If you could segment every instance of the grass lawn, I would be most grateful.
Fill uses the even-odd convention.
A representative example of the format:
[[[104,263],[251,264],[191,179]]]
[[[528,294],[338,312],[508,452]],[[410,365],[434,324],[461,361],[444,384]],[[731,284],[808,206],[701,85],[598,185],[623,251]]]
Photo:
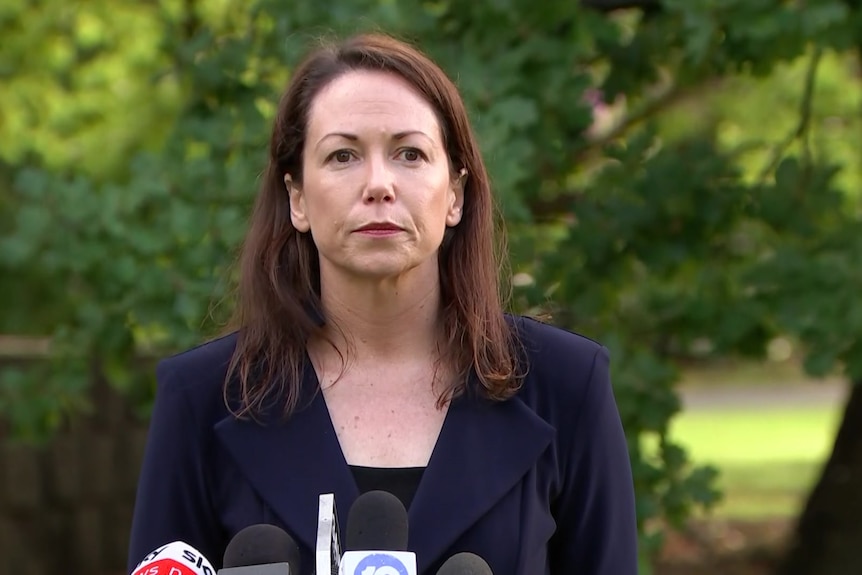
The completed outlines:
[[[684,412],[676,419],[671,431],[672,436],[687,449],[694,462],[714,464],[721,471],[720,484],[725,499],[713,510],[716,517],[752,519],[791,516],[797,513],[809,489],[817,478],[820,467],[830,451],[840,412],[834,408],[818,407],[800,408],[695,410]]]

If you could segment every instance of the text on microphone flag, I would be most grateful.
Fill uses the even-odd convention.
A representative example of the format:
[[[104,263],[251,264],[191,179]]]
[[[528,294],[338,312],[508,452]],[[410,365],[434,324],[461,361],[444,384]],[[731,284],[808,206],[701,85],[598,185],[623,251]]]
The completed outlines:
[[[136,567],[131,575],[216,575],[216,571],[205,557],[193,547],[180,541],[176,541],[160,547],[147,555]]]
[[[148,564],[133,573],[136,575],[196,575],[196,572],[187,564],[179,562],[173,559],[164,558]]]

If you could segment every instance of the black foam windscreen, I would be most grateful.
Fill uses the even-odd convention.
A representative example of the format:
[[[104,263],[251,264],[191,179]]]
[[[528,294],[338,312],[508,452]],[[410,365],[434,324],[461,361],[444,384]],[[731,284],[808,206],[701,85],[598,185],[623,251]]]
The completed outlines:
[[[291,536],[277,526],[266,524],[255,524],[247,527],[239,531],[227,545],[224,555],[223,567],[228,568],[279,563],[287,563],[290,567],[290,573],[299,573],[300,559],[300,552],[297,544]]]
[[[408,519],[406,509],[397,497],[387,491],[368,491],[357,498],[349,510],[346,529],[345,550],[350,551],[372,550],[399,551],[406,551],[408,542]]]
[[[493,575],[492,570],[485,560],[475,554],[467,552],[461,552],[450,557],[440,568],[437,572],[437,575]]]

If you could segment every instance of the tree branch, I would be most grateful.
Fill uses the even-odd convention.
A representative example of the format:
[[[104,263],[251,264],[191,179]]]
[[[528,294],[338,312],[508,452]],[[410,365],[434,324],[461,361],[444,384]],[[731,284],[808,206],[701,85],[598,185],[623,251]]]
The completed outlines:
[[[632,111],[606,131],[591,138],[587,138],[583,147],[575,151],[576,156],[592,149],[601,148],[625,134],[633,128],[647,121],[683,98],[687,95],[676,83],[670,83],[657,94],[648,99],[643,105]]]
[[[806,161],[810,161],[811,152],[808,136],[812,112],[812,105],[817,71],[823,53],[822,48],[817,46],[811,56],[806,73],[803,93],[800,103],[800,117],[796,126],[773,150],[770,159],[759,174],[758,181],[762,182],[774,171],[789,148],[797,139],[801,140],[803,145],[803,154]]]
[[[590,157],[612,142],[623,137],[631,131],[681,101],[694,98],[703,92],[717,89],[718,78],[708,78],[698,84],[684,87],[674,82],[670,82],[640,106],[632,110],[607,130],[584,140],[582,144],[572,150],[573,162],[578,163],[588,162]],[[571,212],[573,203],[578,200],[579,191],[570,191],[551,198],[533,198],[528,205],[536,221],[549,221]]]

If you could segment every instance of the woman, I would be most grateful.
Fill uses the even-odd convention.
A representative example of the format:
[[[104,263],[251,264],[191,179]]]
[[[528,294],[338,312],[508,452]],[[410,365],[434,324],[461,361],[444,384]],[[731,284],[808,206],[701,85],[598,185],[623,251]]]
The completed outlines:
[[[319,493],[334,493],[342,519],[360,492],[382,488],[398,495],[410,512],[410,551],[416,552],[420,573],[433,574],[450,555],[467,550],[484,557],[496,575],[628,575],[636,573],[636,526],[632,478],[625,440],[610,384],[607,349],[586,338],[524,318],[505,316],[500,299],[489,181],[460,96],[452,83],[434,63],[410,46],[383,35],[362,35],[312,53],[294,72],[275,119],[268,165],[243,250],[235,332],[159,363],[159,386],[140,480],[129,554],[130,568],[157,545],[179,539],[193,545],[218,566],[228,540],[243,527],[259,522],[280,525],[300,543],[304,566],[312,566]]]

